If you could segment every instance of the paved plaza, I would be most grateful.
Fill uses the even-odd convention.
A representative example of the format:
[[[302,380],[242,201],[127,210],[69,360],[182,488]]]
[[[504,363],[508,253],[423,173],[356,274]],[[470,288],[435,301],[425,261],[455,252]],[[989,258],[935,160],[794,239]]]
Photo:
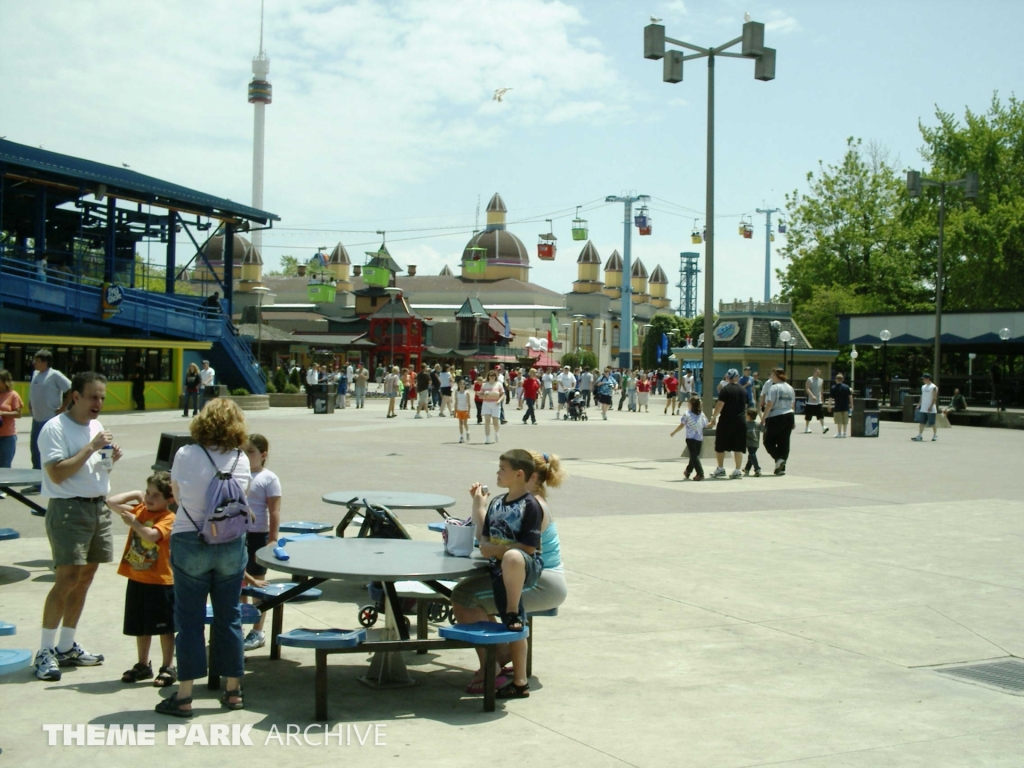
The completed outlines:
[[[912,443],[916,426],[883,422],[879,439],[833,439],[832,433],[794,434],[787,476],[696,482],[683,481],[682,434],[668,438],[676,423],[656,397],[650,414],[619,413],[581,423],[556,422],[550,410],[538,411],[538,426],[522,426],[513,403],[499,444],[483,445],[483,428],[474,426],[471,445],[460,445],[453,418],[413,420],[411,411],[386,421],[383,401],[322,416],[301,408],[248,412],[249,428],[270,438],[270,466],[284,486],[283,519],[338,521],[342,508],[322,504],[322,493],[359,486],[454,495],[456,515],[469,515],[468,487],[475,480],[492,486],[500,451],[521,446],[562,456],[571,478],[549,497],[559,525],[570,593],[557,618],[537,619],[531,698],[498,703],[497,712],[484,714],[480,698],[462,692],[476,664],[471,650],[406,655],[416,687],[382,692],[357,683],[368,659],[360,654],[330,656],[330,724],[342,727],[343,745],[282,744],[287,727],[312,724],[314,652],[289,648],[273,663],[267,648],[248,654],[244,711],[227,712],[204,686],[197,685],[197,717],[185,725],[250,724],[253,746],[193,748],[184,753],[166,752],[167,718],[152,712],[161,693],[146,684],[124,685],[119,676],[135,662],[134,642],[121,634],[124,582],[113,565],[100,567],[77,634],[85,648],[106,655],[104,666],[67,669],[60,683],[38,682],[29,670],[1,679],[0,761],[19,766],[120,765],[188,760],[190,765],[361,765],[467,766],[471,765],[686,766],[1019,766],[1024,760],[1024,696],[942,673],[951,666],[1024,657],[1024,489],[1015,460],[1024,450],[1024,431],[962,427],[940,430],[938,442]],[[0,502],[0,525],[18,528],[23,538],[0,543],[0,618],[18,625],[18,636],[0,638],[0,647],[38,647],[41,604],[53,580],[42,520],[12,499]],[[102,419],[126,451],[113,476],[113,492],[144,487],[161,432],[187,429],[178,411],[110,415]],[[48,746],[43,724],[156,724],[156,748]],[[357,606],[367,601],[365,588],[326,582],[322,600],[287,607],[284,627],[355,627]],[[438,539],[427,527],[435,512],[402,514],[414,538]],[[14,466],[29,464],[28,434],[22,434]],[[127,531],[115,520],[118,554]]]

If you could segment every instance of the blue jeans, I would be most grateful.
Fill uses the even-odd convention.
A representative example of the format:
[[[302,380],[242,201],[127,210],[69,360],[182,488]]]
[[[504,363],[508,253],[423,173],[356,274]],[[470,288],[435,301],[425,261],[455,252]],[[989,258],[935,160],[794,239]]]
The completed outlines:
[[[17,435],[0,437],[0,468],[11,468],[16,449]]]
[[[38,446],[38,439],[42,428],[46,422],[33,419],[30,442],[30,449],[32,465],[33,469],[42,469],[40,452]]]
[[[186,390],[184,404],[184,415],[188,415],[189,408],[189,404],[191,401],[193,414],[197,413],[199,409],[199,401],[200,395],[199,391],[194,391]]]
[[[176,647],[179,680],[195,680],[207,675],[206,653],[204,635],[207,597],[211,600],[213,611],[211,638],[211,667],[214,673],[227,677],[241,677],[243,673],[243,637],[241,621],[240,596],[247,555],[245,536],[225,544],[207,544],[199,540],[199,533],[174,533],[171,538],[171,563],[174,576]]]

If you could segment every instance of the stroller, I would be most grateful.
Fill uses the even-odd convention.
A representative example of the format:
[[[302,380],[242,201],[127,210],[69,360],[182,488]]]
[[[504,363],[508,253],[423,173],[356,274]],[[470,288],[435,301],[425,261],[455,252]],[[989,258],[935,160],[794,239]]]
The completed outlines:
[[[585,401],[582,392],[578,389],[574,389],[569,394],[567,400],[567,410],[565,419],[576,421],[584,421],[588,420],[585,405]]]
[[[381,505],[373,505],[364,499],[363,504],[363,520],[356,537],[361,538],[412,539],[406,529],[390,509]],[[358,620],[361,626],[368,628],[373,627],[384,610],[385,592],[382,582],[372,582],[366,585],[372,603],[359,607]],[[442,621],[446,619],[454,624],[450,603],[434,601],[428,605],[428,616],[431,621]],[[351,506],[337,528],[336,535],[342,538],[346,529],[359,512],[359,507]],[[409,598],[401,600],[401,612],[406,615],[417,613],[417,600]],[[353,498],[348,504],[352,504],[357,500]]]

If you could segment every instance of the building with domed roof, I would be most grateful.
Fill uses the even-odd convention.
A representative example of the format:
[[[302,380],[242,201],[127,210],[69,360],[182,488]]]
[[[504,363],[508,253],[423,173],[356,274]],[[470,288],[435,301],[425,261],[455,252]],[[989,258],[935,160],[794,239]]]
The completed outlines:
[[[377,322],[400,297],[408,317],[421,323],[422,350],[407,344],[415,335],[412,329],[403,327],[395,348],[402,347],[401,361],[419,365],[425,357],[464,359],[468,362],[514,362],[530,337],[546,338],[554,315],[559,340],[552,352],[556,358],[570,350],[585,349],[595,352],[601,365],[615,362],[618,354],[623,263],[616,249],[604,264],[596,246],[587,240],[576,259],[578,278],[564,294],[530,282],[530,253],[520,238],[506,228],[508,209],[500,194],[494,193],[487,206],[486,229],[473,235],[462,250],[459,275],[446,266],[436,275],[417,274],[417,265],[400,263],[383,247],[368,254],[365,264],[353,264],[343,244],[337,243],[327,263],[337,285],[336,299],[328,304],[307,302],[307,277],[266,276],[262,279],[270,291],[263,303],[264,317],[273,316],[275,327],[285,328],[290,314],[308,324],[310,312],[321,314],[329,329],[322,338],[348,339],[351,345],[337,351],[372,365],[388,362],[390,321]],[[639,258],[633,265],[629,285],[633,288],[634,316],[641,345],[645,326],[657,312],[670,312],[664,269],[657,267],[651,280]],[[488,340],[478,349],[463,349],[468,319],[455,317],[469,299],[486,309],[486,318],[476,318]],[[386,285],[366,281],[363,269],[384,267],[391,273]],[[506,313],[512,335],[508,348],[502,331]],[[376,346],[367,361],[365,342],[372,341]],[[304,342],[315,338],[315,334],[304,333]],[[374,338],[367,337],[372,321]]]
[[[233,236],[233,278],[238,282],[237,291],[251,291],[254,286],[262,285],[262,256],[246,237],[236,232]],[[204,245],[196,259],[196,263],[191,275],[191,279],[198,282],[224,282],[224,261],[223,257],[224,241],[224,234],[215,234]]]

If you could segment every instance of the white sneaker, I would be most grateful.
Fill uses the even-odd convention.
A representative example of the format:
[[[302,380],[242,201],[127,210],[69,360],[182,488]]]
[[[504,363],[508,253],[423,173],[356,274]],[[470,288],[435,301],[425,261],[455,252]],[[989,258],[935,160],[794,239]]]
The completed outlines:
[[[936,442],[938,438],[937,435],[933,435],[932,439],[933,443],[935,440]]]
[[[416,419],[420,419],[421,417],[420,413],[416,413],[414,417]]]
[[[499,442],[499,436],[497,432],[496,432],[494,436],[494,442],[497,443]]]
[[[724,468],[718,467],[711,473],[710,477],[713,479],[726,477],[726,472]]]
[[[843,437],[843,434],[841,433],[837,433],[834,435],[834,439],[838,439]]]
[[[811,433],[811,430],[808,428],[804,430],[804,434],[808,434]]]
[[[742,479],[744,476],[742,470],[736,469],[731,474],[731,479]]]
[[[43,649],[37,652],[34,662],[36,677],[41,680],[54,681],[59,681],[63,675],[56,660],[54,650],[48,649]]]
[[[920,434],[911,438],[912,441],[919,442],[923,441],[923,438]]]
[[[464,437],[461,435],[460,434],[459,441],[460,444],[464,442]]]
[[[88,652],[79,644],[75,642],[70,650],[63,652],[57,651],[54,656],[59,666],[93,666],[102,664],[105,657],[101,654],[93,654]]]
[[[263,647],[265,644],[265,635],[264,631],[252,629],[245,637],[243,647],[245,651],[251,651]]]
[[[491,440],[489,436],[485,438],[485,445],[491,443]]]

